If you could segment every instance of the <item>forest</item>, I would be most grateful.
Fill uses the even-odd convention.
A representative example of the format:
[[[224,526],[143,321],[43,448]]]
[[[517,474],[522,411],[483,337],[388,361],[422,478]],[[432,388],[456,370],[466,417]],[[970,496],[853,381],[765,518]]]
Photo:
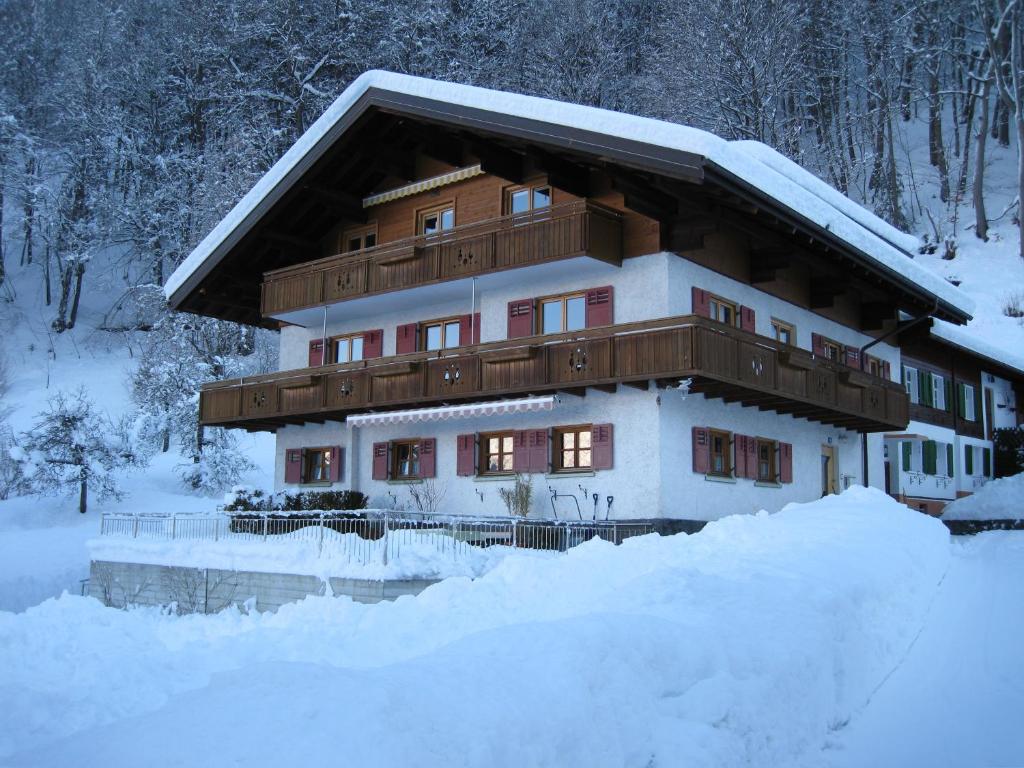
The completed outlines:
[[[1024,7],[1019,0],[722,0],[294,0],[0,0],[0,27],[6,31],[0,57],[0,302],[18,299],[9,270],[29,271],[42,294],[53,335],[74,328],[84,296],[104,303],[103,330],[146,332],[134,396],[147,439],[166,452],[173,437],[195,459],[210,439],[195,424],[194,392],[199,381],[273,366],[273,345],[252,329],[168,312],[159,287],[190,250],[351,81],[366,69],[379,68],[569,101],[694,125],[730,139],[752,139],[770,144],[947,258],[955,258],[958,238],[968,231],[985,241],[992,221],[1019,221],[1024,164]],[[1001,210],[987,209],[987,155],[997,145],[1016,148],[1017,199]],[[927,125],[928,178],[915,174],[908,157],[916,138],[909,126]]]

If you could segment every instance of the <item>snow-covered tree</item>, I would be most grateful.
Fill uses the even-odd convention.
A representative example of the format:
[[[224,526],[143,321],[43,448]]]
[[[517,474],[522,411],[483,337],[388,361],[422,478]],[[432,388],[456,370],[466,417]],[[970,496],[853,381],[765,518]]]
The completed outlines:
[[[238,447],[235,435],[226,430],[217,428],[204,430],[202,450],[193,454],[193,462],[178,465],[178,471],[183,483],[191,489],[208,495],[226,491],[236,486],[247,472],[255,467]]]
[[[79,513],[86,513],[90,489],[99,499],[120,498],[122,494],[117,477],[125,469],[141,464],[140,456],[133,448],[129,420],[114,422],[99,413],[82,388],[72,393],[59,393],[49,400],[47,408],[40,414],[34,427],[23,435],[21,448],[15,456],[24,459],[26,477],[32,491],[41,495],[56,495],[78,491]]]

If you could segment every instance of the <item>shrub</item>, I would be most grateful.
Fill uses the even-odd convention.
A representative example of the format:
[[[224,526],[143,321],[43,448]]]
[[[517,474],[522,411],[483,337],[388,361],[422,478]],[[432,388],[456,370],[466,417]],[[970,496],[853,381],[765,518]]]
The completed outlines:
[[[1014,475],[1024,471],[1024,427],[995,429],[993,437],[994,451],[994,474],[996,478]]]
[[[531,477],[517,474],[512,488],[500,488],[498,492],[499,496],[505,504],[510,516],[528,517],[532,502],[532,481]]]
[[[369,498],[361,492],[352,490],[289,492],[267,494],[263,491],[244,488],[236,488],[222,509],[229,512],[304,512],[355,510],[365,509]]]
[[[1019,292],[1009,296],[1003,306],[1003,314],[1012,318],[1024,318],[1024,293]]]

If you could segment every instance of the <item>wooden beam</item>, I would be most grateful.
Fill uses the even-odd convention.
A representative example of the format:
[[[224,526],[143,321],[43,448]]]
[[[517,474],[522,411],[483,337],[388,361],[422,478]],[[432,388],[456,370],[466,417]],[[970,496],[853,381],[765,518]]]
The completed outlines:
[[[317,185],[307,185],[305,190],[322,205],[337,216],[361,222],[365,222],[367,218],[366,212],[362,205],[362,201],[357,197],[346,192],[331,189]]]
[[[516,184],[522,184],[525,178],[524,165],[524,156],[495,144],[478,141],[472,145],[472,152],[479,157],[481,168],[485,173],[489,173]]]
[[[878,330],[882,328],[885,321],[896,319],[896,310],[894,305],[888,302],[866,302],[861,305],[861,319],[860,326],[862,330]]]
[[[559,394],[564,394],[579,397],[586,397],[586,386],[580,387],[572,387],[562,388],[557,390]]]
[[[591,385],[591,388],[608,393],[613,394],[615,393],[617,388],[615,383],[610,383],[608,384],[597,384]]]
[[[831,279],[824,279],[816,278],[811,280],[810,293],[810,308],[814,309],[827,308],[834,306],[835,298],[845,293],[849,286],[848,282],[844,283],[838,282]]]
[[[539,168],[545,172],[551,185],[577,196],[590,197],[589,169],[585,166],[570,161],[539,149],[531,148],[529,153]]]

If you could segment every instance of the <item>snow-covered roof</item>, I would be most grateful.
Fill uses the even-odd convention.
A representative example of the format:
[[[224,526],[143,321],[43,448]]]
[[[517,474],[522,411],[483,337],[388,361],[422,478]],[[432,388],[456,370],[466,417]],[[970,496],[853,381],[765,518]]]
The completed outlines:
[[[730,142],[705,131],[669,122],[534,97],[380,71],[368,71],[356,79],[200,243],[170,277],[163,290],[172,302],[194,275],[220,260],[229,242],[256,223],[259,206],[304,163],[315,148],[319,149],[362,97],[372,91],[410,97],[448,107],[455,106],[552,127],[587,132],[596,136],[641,143],[660,150],[698,156],[721,172],[745,183],[790,212],[815,224],[860,253],[897,283],[912,283],[958,313],[972,315],[973,300],[939,276],[913,260],[910,252],[917,242],[912,236],[901,233],[778,153],[756,142]]]
[[[1024,376],[1024,358],[1021,354],[1008,351],[993,344],[980,337],[978,333],[969,326],[958,326],[939,319],[934,319],[930,334],[939,340],[997,364],[1001,367],[1010,369]]]

